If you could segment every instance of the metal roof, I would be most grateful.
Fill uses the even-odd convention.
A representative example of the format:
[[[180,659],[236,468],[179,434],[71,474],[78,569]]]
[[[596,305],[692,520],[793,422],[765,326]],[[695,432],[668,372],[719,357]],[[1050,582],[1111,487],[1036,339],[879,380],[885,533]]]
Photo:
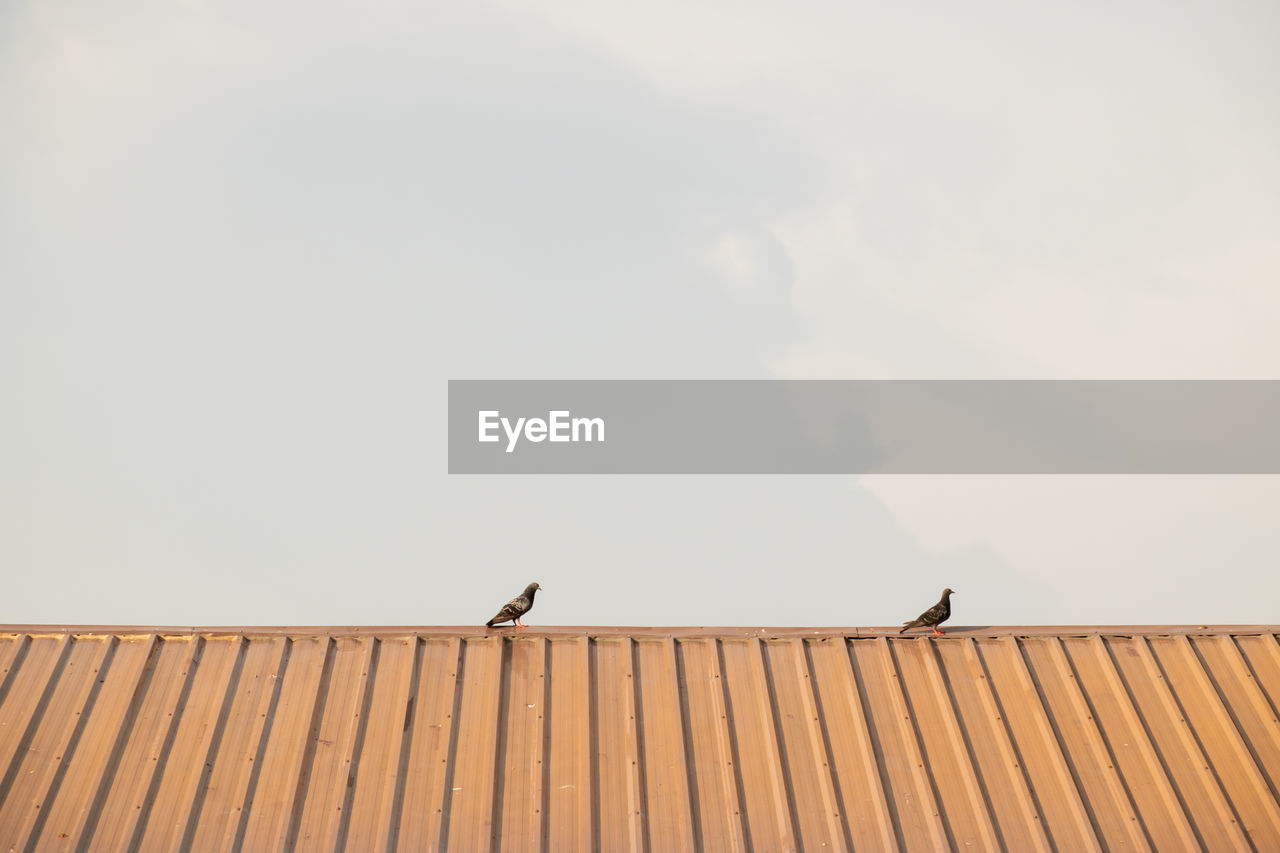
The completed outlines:
[[[873,628],[566,628],[486,631],[482,628],[159,628],[0,626],[0,849],[29,850],[608,850],[1280,850],[1280,649],[1276,626],[952,628],[940,639]]]

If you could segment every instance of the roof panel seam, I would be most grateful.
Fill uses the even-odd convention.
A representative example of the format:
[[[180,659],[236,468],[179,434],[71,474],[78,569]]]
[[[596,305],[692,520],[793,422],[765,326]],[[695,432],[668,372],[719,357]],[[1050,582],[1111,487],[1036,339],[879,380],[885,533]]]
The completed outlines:
[[[1151,680],[1162,702],[1175,719],[1175,732],[1180,743],[1220,818],[1235,829],[1236,838],[1254,849],[1252,840],[1245,831],[1242,819],[1204,745],[1203,741],[1171,683],[1167,672],[1153,651],[1148,638],[1138,638],[1133,641],[1146,670],[1154,676]]]
[[[930,684],[947,729],[947,734],[957,758],[969,800],[977,818],[984,842],[993,849],[1007,849],[996,818],[990,795],[948,677],[938,658],[938,643],[930,640],[923,657]],[[958,760],[962,754],[966,760]]]
[[[426,641],[416,635],[413,639],[414,647],[412,667],[401,735],[401,740],[397,762],[396,781],[393,792],[385,842],[387,850],[396,849],[403,810],[407,779],[416,727],[415,707],[417,703],[421,682],[421,672]]]
[[[1002,762],[1010,765],[1010,780],[1018,794],[1018,805],[1027,824],[1039,838],[1044,849],[1056,850],[1050,828],[1042,817],[1044,812],[1030,779],[1024,758],[1011,730],[1007,715],[992,683],[991,674],[973,638],[963,638],[964,655],[972,673],[976,673],[978,683],[975,687],[984,711],[990,716]]]
[[[160,790],[164,775],[195,679],[207,640],[201,636],[192,641],[191,655],[188,659],[186,670],[183,674],[183,683],[169,720],[165,737],[158,754],[154,760],[149,784],[127,848],[133,850],[139,849],[146,832]]]
[[[723,644],[719,638],[713,638],[711,642],[713,673],[713,679],[718,681],[724,715],[725,728],[731,758],[738,808],[736,813],[739,818],[739,827],[747,850],[753,850],[751,819],[748,809],[742,770],[742,764],[737,735],[737,726],[733,704],[727,680]]]
[[[954,850],[959,848],[954,832],[946,815],[938,786],[928,762],[917,718],[903,684],[903,679],[895,648],[887,637],[878,637],[873,641],[880,653],[880,659],[890,685],[888,690],[895,714],[904,730],[903,744],[907,747],[910,762],[918,772],[912,772],[911,777],[918,792],[923,794],[926,811],[931,811],[933,820],[928,822],[928,828],[940,850],[944,845]]]
[[[368,667],[362,696],[358,708],[358,720],[351,749],[347,773],[346,788],[342,799],[341,812],[337,829],[335,849],[342,850],[346,848],[350,830],[352,807],[354,801],[368,728],[368,724],[383,647],[383,638],[374,637],[369,655]]]
[[[53,663],[50,673],[46,678],[40,694],[25,722],[22,734],[15,745],[6,771],[0,779],[0,803],[4,803],[7,798],[30,747],[31,742],[39,728],[51,699],[64,672],[72,650],[72,638],[68,635],[64,635],[61,640],[57,660]]]
[[[243,672],[249,642],[241,636],[233,639],[237,646],[236,657],[215,722],[213,732],[203,762],[203,766],[195,789],[194,800],[190,807],[181,842],[181,850],[190,850],[200,819],[207,794],[210,781]]]
[[[284,846],[291,850],[296,847],[301,827],[303,814],[307,801],[313,767],[315,761],[321,724],[330,693],[330,683],[336,659],[337,645],[334,637],[325,637],[325,655],[308,726],[306,730],[306,739],[300,766],[299,781],[294,791]]]
[[[1097,710],[1084,688],[1074,662],[1068,654],[1060,638],[1053,638],[1050,646],[1051,654],[1060,671],[1067,675],[1067,680],[1074,688],[1066,688],[1080,708],[1086,712],[1082,727],[1095,750],[1102,750],[1102,768],[1109,772],[1103,774],[1114,797],[1117,788],[1122,794],[1130,822],[1137,825],[1141,837],[1134,837],[1130,830],[1132,841],[1144,843],[1148,849],[1155,850],[1156,846],[1119,763],[1109,738],[1099,721]],[[1083,801],[1096,825],[1097,819],[1088,797],[1082,796]],[[1067,753],[1067,759],[1075,773],[1074,758]]]
[[[42,797],[44,804],[56,803],[64,780],[75,758],[79,745],[105,681],[105,675],[113,661],[119,643],[113,638],[106,638],[107,646],[103,658],[93,676],[93,682],[78,713],[78,718],[71,733],[58,758],[59,763]],[[40,809],[32,825],[25,849],[32,852],[36,849],[52,809],[47,807]]]
[[[268,746],[270,740],[295,641],[286,637],[272,677],[272,693],[256,746],[249,777],[247,781],[233,839],[232,848],[236,850],[242,849]]]
[[[790,829],[790,837],[800,844],[803,840],[802,828],[795,799],[795,784],[782,724],[779,716],[780,710],[772,667],[764,644],[758,637],[750,641],[762,675],[766,693],[761,699],[767,702],[767,717],[771,728],[777,763],[777,772],[774,776],[775,782],[781,782],[781,792],[775,787],[775,800],[786,807],[778,809],[780,819],[784,818]]]
[[[1171,813],[1181,818],[1178,829],[1187,841],[1192,841],[1202,849],[1208,849],[1181,790],[1174,783],[1168,763],[1158,746],[1136,699],[1115,658],[1110,644],[1100,636],[1088,640],[1099,661],[1105,677],[1111,684],[1113,693],[1122,713],[1127,719],[1132,729],[1139,737],[1138,747],[1149,767],[1153,767],[1152,774],[1161,797],[1170,808]]]
[[[798,644],[798,653],[802,662],[807,683],[807,700],[813,711],[821,753],[824,759],[833,798],[838,811],[838,827],[847,850],[854,850],[854,845],[850,817],[847,813],[846,801],[840,781],[838,768],[831,741],[830,727],[823,702],[820,695],[818,679],[812,658],[812,651],[809,640],[795,639],[794,643]]]
[[[1026,658],[1025,649],[1017,637],[1008,637],[1002,643],[1007,649],[1019,678],[1035,697],[1035,701],[1029,703],[1031,716],[1035,719],[1054,770],[1058,775],[1065,793],[1070,797],[1070,809],[1081,836],[1088,839],[1096,851],[1103,848],[1097,823],[1061,735],[1042,687]]]

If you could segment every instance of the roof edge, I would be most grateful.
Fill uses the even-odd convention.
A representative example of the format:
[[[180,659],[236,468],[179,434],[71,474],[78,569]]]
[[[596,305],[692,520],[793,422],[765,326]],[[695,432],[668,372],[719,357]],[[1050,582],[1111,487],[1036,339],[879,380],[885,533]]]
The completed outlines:
[[[519,629],[507,626],[488,629],[481,625],[441,626],[410,625],[402,626],[344,626],[322,625],[286,626],[165,626],[90,624],[16,624],[0,625],[0,634],[78,634],[267,635],[456,636],[506,636],[539,637],[569,636],[686,637],[725,637],[770,638],[838,636],[853,638],[929,636],[922,628],[900,636],[898,626],[763,627],[759,626],[536,626]],[[945,636],[967,638],[1013,636],[1030,636],[1279,634],[1280,624],[1177,625],[1083,625],[945,626]]]

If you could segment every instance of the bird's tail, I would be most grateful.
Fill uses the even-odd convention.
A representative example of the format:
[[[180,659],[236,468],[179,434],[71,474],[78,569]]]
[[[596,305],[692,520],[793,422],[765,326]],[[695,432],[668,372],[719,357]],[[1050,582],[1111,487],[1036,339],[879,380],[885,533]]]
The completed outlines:
[[[489,620],[486,624],[486,628],[492,628],[494,624],[494,620]]]
[[[915,627],[919,624],[918,620],[903,623],[903,627],[900,629],[899,633],[903,633],[907,630],[911,628]]]

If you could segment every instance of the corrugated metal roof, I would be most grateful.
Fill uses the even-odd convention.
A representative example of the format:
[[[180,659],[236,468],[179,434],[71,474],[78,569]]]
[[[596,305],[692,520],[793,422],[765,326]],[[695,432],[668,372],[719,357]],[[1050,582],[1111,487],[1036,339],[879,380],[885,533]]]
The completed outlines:
[[[899,636],[886,629],[390,629],[143,629],[0,626],[0,846],[16,850],[599,850],[1280,850],[1280,649],[1275,626],[1154,628],[950,629],[946,637]]]

